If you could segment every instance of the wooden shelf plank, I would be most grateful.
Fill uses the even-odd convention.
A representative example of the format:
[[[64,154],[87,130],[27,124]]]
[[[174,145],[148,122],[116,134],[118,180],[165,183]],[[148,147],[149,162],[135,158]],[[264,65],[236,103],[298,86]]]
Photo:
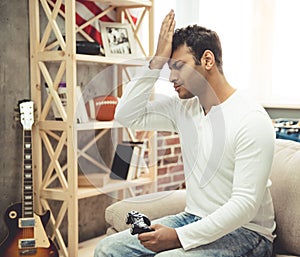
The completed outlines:
[[[91,122],[81,123],[80,123],[76,125],[76,129],[79,131],[88,130],[102,129],[117,128],[121,128],[122,126],[121,124],[115,121],[89,121]]]
[[[143,57],[144,58],[139,57],[135,58],[124,58],[108,57],[96,55],[92,55],[76,54],[76,60],[80,62],[89,62],[96,63],[111,64],[115,64],[127,66],[142,66],[147,64],[147,58]]]
[[[104,4],[120,7],[150,7],[152,6],[152,2],[148,0],[89,0],[87,1],[100,2]]]
[[[76,61],[81,62],[94,63],[110,65],[115,64],[127,66],[142,66],[146,65],[150,58],[142,57],[120,58],[112,57],[108,57],[97,55],[76,54]],[[67,58],[64,51],[44,51],[42,52],[38,52],[37,56],[38,60],[46,62],[57,62],[65,60]]]
[[[76,128],[78,131],[89,130],[103,129],[118,128],[122,128],[123,126],[119,123],[115,121],[95,121],[91,120],[91,121],[84,123],[80,123],[76,124]],[[40,129],[45,130],[62,131],[66,130],[66,123],[67,122],[51,120],[53,121],[40,121],[39,124]]]
[[[53,199],[61,201],[65,201],[68,200],[67,192],[62,189],[56,188],[52,188],[50,189],[45,189],[41,190],[40,195],[42,198],[47,199]]]
[[[38,125],[41,130],[45,130],[60,131],[65,131],[67,129],[67,125],[66,122],[53,120],[48,120],[46,121],[39,121]]]
[[[78,199],[82,199],[95,196],[112,192],[132,187],[137,186],[149,184],[155,182],[149,178],[138,178],[140,179],[129,180],[131,181],[123,180],[109,180],[109,182],[103,186],[101,187],[93,187],[95,186],[87,187],[78,187]],[[56,188],[50,188],[52,189],[47,189],[41,190],[41,197],[47,199],[53,199],[57,200],[64,201],[68,198],[66,193],[67,192],[62,189]]]
[[[81,199],[94,196],[108,193],[136,186],[144,185],[147,184],[155,182],[153,181],[149,178],[141,178],[133,180],[129,181],[115,180],[110,180],[110,182],[100,188],[92,187],[79,187],[78,190],[78,198]]]
[[[64,51],[42,51],[37,53],[37,59],[41,61],[61,61],[66,59]]]

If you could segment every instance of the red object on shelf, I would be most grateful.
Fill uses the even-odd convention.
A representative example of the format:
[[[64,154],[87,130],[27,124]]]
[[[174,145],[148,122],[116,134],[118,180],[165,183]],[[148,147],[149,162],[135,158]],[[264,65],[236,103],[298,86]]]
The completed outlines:
[[[75,4],[76,6],[76,25],[80,27],[80,26],[84,25],[83,30],[91,37],[102,46],[102,41],[100,28],[99,21],[108,22],[112,22],[117,21],[117,12],[115,9],[107,13],[100,18],[95,20],[88,25],[85,25],[90,19],[108,9],[109,5],[108,4],[104,4],[100,2],[95,2],[83,0],[76,0]],[[65,14],[65,7],[64,3],[60,3],[60,10]],[[130,15],[135,25],[138,18],[133,15]],[[51,4],[51,9],[56,4],[57,0],[50,0]]]
[[[110,95],[106,96],[98,96],[86,103],[86,107],[88,115],[90,118],[95,119],[99,121],[110,121],[114,119],[115,109],[117,105],[118,101],[117,97]]]

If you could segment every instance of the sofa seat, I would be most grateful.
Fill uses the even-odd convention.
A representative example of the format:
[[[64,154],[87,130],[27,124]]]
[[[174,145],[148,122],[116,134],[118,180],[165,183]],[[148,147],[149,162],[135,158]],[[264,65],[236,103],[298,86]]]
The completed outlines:
[[[271,173],[272,186],[271,187],[271,192],[274,204],[277,227],[276,232],[277,236],[274,242],[274,256],[279,257],[285,257],[300,256],[300,143],[288,140],[276,139],[274,158]],[[106,209],[105,216],[107,222],[110,226],[107,231],[107,235],[121,231],[129,227],[125,223],[125,219],[128,212],[135,210],[145,214],[152,220],[168,215],[178,213],[184,210],[185,204],[185,190],[174,190],[170,191],[158,192],[146,195],[143,195],[123,200],[113,204]]]

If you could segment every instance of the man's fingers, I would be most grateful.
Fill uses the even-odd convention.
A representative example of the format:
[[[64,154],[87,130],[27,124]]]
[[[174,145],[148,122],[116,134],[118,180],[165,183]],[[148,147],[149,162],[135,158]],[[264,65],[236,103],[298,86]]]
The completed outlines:
[[[142,233],[138,235],[138,239],[142,242],[145,242],[151,240],[153,237],[153,233],[155,232],[144,232],[146,233]]]
[[[175,14],[173,10],[172,9],[169,15],[169,22],[171,25],[175,17]]]
[[[171,10],[170,11],[166,16],[164,20],[164,22],[168,21],[168,20],[173,18],[174,16],[174,10],[173,9]]]
[[[152,59],[149,65],[150,70],[151,69],[161,69],[168,60],[170,58],[172,47],[172,40],[174,32],[175,24],[175,14],[173,10],[171,10],[164,19],[161,26],[156,50],[155,55]],[[161,57],[162,58],[157,58],[157,57]]]
[[[161,31],[161,32],[170,31],[172,28],[172,26],[174,19],[175,14],[173,10],[171,10],[167,15],[164,20],[162,24]]]
[[[173,10],[171,10],[170,14],[169,12],[169,17],[167,21],[167,31],[170,31],[172,29],[172,25],[174,21],[175,14]]]
[[[176,22],[174,18],[170,27],[170,31],[172,31],[173,32],[175,28]]]

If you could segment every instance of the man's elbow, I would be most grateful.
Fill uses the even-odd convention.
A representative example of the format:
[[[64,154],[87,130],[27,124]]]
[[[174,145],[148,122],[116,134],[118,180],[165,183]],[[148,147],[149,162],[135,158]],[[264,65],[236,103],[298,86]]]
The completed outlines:
[[[115,121],[116,121],[122,125],[126,127],[129,127],[130,123],[130,122],[125,112],[120,109],[116,109],[114,116]]]

